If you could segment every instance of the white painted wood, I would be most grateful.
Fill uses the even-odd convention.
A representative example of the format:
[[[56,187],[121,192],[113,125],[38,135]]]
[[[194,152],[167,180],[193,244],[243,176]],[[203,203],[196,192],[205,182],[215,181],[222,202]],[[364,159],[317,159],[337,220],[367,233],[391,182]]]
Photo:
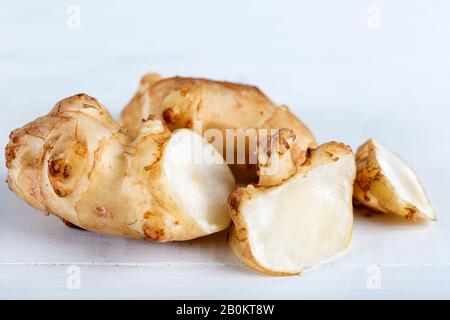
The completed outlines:
[[[174,266],[169,268],[164,266],[150,267],[146,266],[130,267],[81,266],[81,286],[79,290],[69,290],[66,286],[67,279],[66,266],[43,265],[35,266],[26,265],[16,266],[2,266],[0,268],[0,279],[1,283],[15,284],[1,289],[0,298],[46,298],[69,299],[87,298],[160,299],[333,299],[345,299],[349,298],[366,299],[378,298],[389,299],[401,297],[407,299],[434,298],[448,298],[448,288],[450,284],[450,271],[448,267],[436,266],[412,266],[407,268],[389,267],[382,268],[380,289],[368,289],[367,282],[368,273],[365,266],[328,265],[309,273],[302,277],[277,278],[258,275],[237,266],[194,266],[184,267]]]
[[[249,272],[232,257],[225,243],[226,233],[185,243],[157,244],[128,239],[104,237],[96,234],[68,229],[55,217],[45,217],[19,200],[4,184],[0,184],[0,298],[288,298],[297,299],[320,298],[448,298],[450,291],[450,228],[448,201],[450,174],[447,163],[450,156],[448,123],[450,116],[450,24],[448,17],[450,5],[443,1],[375,1],[382,13],[380,30],[367,29],[367,9],[374,1],[319,2],[277,1],[229,1],[220,3],[203,0],[189,1],[140,2],[74,1],[81,9],[81,29],[72,31],[66,28],[66,3],[45,1],[37,3],[13,2],[0,4],[0,145],[5,146],[10,131],[43,114],[59,99],[78,92],[86,92],[96,97],[116,115],[135,91],[140,75],[147,71],[156,70],[167,76],[176,74],[202,76],[257,84],[277,102],[287,104],[309,124],[320,141],[341,140],[355,148],[371,136],[400,153],[416,170],[426,188],[440,219],[437,223],[413,224],[380,216],[368,218],[356,213],[353,241],[347,253],[341,258],[309,272],[302,277],[272,278]],[[77,264],[81,271],[81,290],[67,290],[67,266]],[[372,285],[380,269],[380,287]],[[0,178],[5,180],[6,168],[1,165]]]

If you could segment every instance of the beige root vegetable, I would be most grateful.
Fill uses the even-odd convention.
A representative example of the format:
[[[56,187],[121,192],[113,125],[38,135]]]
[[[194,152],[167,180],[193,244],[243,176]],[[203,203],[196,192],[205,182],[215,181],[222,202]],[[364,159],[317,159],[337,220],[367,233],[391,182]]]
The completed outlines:
[[[170,130],[181,128],[193,128],[197,122],[201,121],[203,134],[208,130],[214,129],[220,131],[225,141],[214,141],[214,145],[225,155],[235,153],[238,146],[238,141],[247,129],[270,129],[291,128],[295,133],[297,138],[291,149],[294,160],[298,166],[305,161],[307,148],[316,147],[316,142],[311,132],[287,107],[276,105],[256,87],[226,82],[213,81],[209,80],[177,77],[164,79],[153,73],[143,76],[138,91],[123,111],[121,117],[124,127],[128,129],[132,136],[137,134],[141,119],[145,119],[148,115],[153,114],[159,119],[163,120]],[[255,168],[249,165],[249,156],[255,152],[253,145],[247,141],[247,154],[245,158],[247,166],[236,164],[239,160],[226,158],[236,176],[240,178],[247,175],[251,178],[256,176],[250,171]],[[240,129],[236,134],[234,144],[227,140],[226,129]],[[246,132],[251,138],[251,132]]]
[[[354,190],[354,198],[356,203],[366,206],[378,212],[387,213],[403,216],[411,220],[418,219],[437,220],[437,217],[432,208],[423,188],[413,170],[399,157],[391,151],[373,140],[369,140],[359,148],[356,155],[357,169],[357,175]]]
[[[12,132],[6,151],[6,159],[9,172],[7,181],[11,189],[30,205],[44,212],[57,215],[68,223],[88,230],[110,235],[123,236],[159,241],[186,240],[210,234],[227,228],[230,221],[227,205],[228,196],[235,186],[232,174],[219,152],[193,131],[184,129],[171,132],[158,120],[150,118],[141,123],[134,137],[130,137],[112,118],[106,109],[93,98],[82,93],[65,99],[56,104],[50,113]],[[195,150],[201,150],[204,157],[195,163],[192,157]]]
[[[254,270],[273,275],[295,275],[343,251],[350,243],[353,220],[352,193],[354,180],[356,172],[354,155],[348,146],[335,142],[324,144],[310,152],[304,165],[297,169],[292,160],[289,148],[294,138],[292,131],[282,130],[260,147],[258,156],[260,180],[258,184],[237,189],[229,198],[230,213],[234,224],[231,229],[228,240],[231,250],[239,260]],[[274,140],[280,142],[274,145]]]

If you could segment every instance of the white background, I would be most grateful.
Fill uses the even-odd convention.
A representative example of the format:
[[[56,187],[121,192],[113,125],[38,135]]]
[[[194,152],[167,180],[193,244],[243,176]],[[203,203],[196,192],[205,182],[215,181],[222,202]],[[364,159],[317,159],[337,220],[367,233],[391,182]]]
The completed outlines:
[[[379,216],[368,218],[356,213],[353,239],[350,249],[344,257],[307,273],[303,277],[273,278],[250,272],[236,261],[229,252],[225,242],[226,233],[185,243],[159,244],[128,239],[114,238],[68,229],[55,217],[45,217],[19,200],[4,183],[0,184],[0,298],[300,298],[450,298],[450,211],[448,207],[450,176],[448,160],[450,156],[450,5],[448,1],[220,1],[195,0],[187,1],[8,1],[0,0],[0,145],[6,145],[10,131],[48,112],[59,99],[80,92],[89,93],[107,106],[116,117],[134,93],[141,75],[149,71],[157,71],[164,75],[200,76],[256,84],[277,102],[289,105],[313,130],[319,141],[341,140],[355,148],[368,138],[373,137],[402,155],[416,169],[440,218],[438,223],[415,224]],[[81,271],[81,289],[67,289],[67,266],[77,264]],[[81,8],[81,28],[76,30],[67,27],[69,15],[65,10],[73,4]],[[6,169],[3,164],[0,168],[1,179],[5,181]]]

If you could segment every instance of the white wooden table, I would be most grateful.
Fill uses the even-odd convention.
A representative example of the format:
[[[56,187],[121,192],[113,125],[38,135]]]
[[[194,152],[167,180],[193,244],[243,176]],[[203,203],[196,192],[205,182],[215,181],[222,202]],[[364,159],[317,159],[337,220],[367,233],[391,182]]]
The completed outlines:
[[[444,1],[359,1],[302,3],[297,1],[229,1],[222,3],[195,0],[189,1],[154,3],[140,2],[80,1],[0,2],[0,145],[6,145],[9,131],[47,112],[57,100],[74,93],[85,92],[96,97],[116,115],[134,92],[141,74],[154,69],[165,75],[193,75],[256,84],[278,102],[288,104],[314,131],[319,141],[340,140],[356,147],[371,136],[400,153],[416,169],[441,220],[436,223],[416,224],[381,216],[368,218],[356,213],[353,240],[348,251],[342,258],[326,264],[299,277],[279,278],[263,276],[249,271],[238,263],[230,253],[225,242],[226,232],[186,243],[158,244],[128,239],[106,237],[67,228],[55,217],[46,218],[20,201],[4,183],[0,184],[0,298],[189,298],[258,299],[363,298],[450,298],[450,211],[449,207],[450,173],[448,162],[450,158],[450,23],[448,19],[449,3]],[[80,289],[72,289],[71,275],[80,270]],[[77,7],[81,9],[81,28],[72,19]],[[6,169],[2,164],[0,171],[1,179],[5,181]]]

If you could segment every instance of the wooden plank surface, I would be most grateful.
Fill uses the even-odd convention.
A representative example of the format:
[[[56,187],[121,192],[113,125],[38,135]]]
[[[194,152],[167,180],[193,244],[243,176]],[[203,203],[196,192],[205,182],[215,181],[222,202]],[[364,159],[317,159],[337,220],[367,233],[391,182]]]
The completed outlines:
[[[193,2],[133,3],[77,1],[81,14],[81,29],[71,30],[66,27],[69,3],[45,1],[37,3],[1,2],[0,18],[0,145],[6,145],[10,131],[47,112],[56,101],[74,93],[85,92],[97,97],[116,116],[134,92],[141,74],[154,69],[167,76],[178,74],[208,77],[256,84],[277,102],[288,104],[314,131],[319,141],[341,140],[355,148],[370,136],[399,152],[414,167],[426,188],[440,219],[437,223],[414,224],[381,216],[366,218],[363,212],[355,214],[354,236],[350,247],[345,255],[299,277],[274,278],[251,273],[233,258],[225,244],[226,232],[184,243],[158,244],[128,239],[106,237],[67,228],[55,217],[45,217],[21,202],[4,184],[0,184],[0,298],[294,298],[450,298],[450,224],[448,204],[450,185],[450,132],[448,125],[450,114],[450,30],[448,16],[450,5],[444,1],[378,1],[376,5],[381,14],[380,28],[372,28],[368,23],[373,2],[349,1],[344,3],[283,1],[228,1],[221,4],[196,0]],[[79,291],[67,287],[73,265],[79,268],[81,279]],[[0,178],[5,181],[6,167],[0,166]]]

